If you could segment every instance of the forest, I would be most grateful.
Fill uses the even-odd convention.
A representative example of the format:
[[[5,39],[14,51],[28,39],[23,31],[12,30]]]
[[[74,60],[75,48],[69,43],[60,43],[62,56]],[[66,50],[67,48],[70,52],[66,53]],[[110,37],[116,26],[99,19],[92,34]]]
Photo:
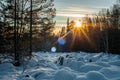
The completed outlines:
[[[76,52],[81,51],[98,53],[96,52],[102,52],[119,54],[120,52],[120,4],[119,2],[115,4],[110,8],[106,9],[100,9],[102,10],[97,13],[93,14],[86,14],[83,18],[79,20],[81,23],[81,27],[75,27],[75,22],[74,20],[70,21],[69,18],[66,21],[67,26],[63,27],[62,27],[60,32],[56,34],[54,33],[56,21],[54,19],[56,15],[56,10],[54,6],[54,0],[1,0],[0,3],[0,54],[2,55],[7,54],[11,55],[15,57],[16,62],[19,62],[20,58],[24,58],[26,56],[32,57],[32,52],[44,51],[42,52]],[[51,51],[51,48],[55,49]]]

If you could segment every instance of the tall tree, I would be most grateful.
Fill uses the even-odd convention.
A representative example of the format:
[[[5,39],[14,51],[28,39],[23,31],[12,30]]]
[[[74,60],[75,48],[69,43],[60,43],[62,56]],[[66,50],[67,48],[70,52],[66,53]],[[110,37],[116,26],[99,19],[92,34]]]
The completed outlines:
[[[12,51],[10,50],[14,47],[12,47],[13,39],[12,41],[13,37],[13,24],[12,26],[13,20],[13,15],[9,13],[13,13],[12,8],[13,8],[11,4],[10,4],[8,0],[1,0],[0,3],[0,23],[1,27],[0,30],[2,31],[1,35],[5,38],[3,39],[4,38],[0,38],[4,40],[1,41],[1,43],[4,43],[4,47],[5,49],[2,48],[3,52]]]
[[[116,3],[118,4],[114,4],[112,10],[111,14],[112,24],[113,28],[118,28],[116,29],[120,28],[119,20],[120,14],[120,8],[119,10],[120,6],[120,3]]]

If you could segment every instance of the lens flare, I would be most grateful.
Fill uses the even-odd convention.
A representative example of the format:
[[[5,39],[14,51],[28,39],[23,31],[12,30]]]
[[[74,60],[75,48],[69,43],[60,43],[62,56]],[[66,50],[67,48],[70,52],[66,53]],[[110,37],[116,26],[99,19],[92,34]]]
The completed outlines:
[[[51,50],[51,52],[56,52],[56,47],[52,47]]]
[[[58,38],[57,42],[58,42],[59,45],[64,45],[65,44],[65,40],[62,38]]]

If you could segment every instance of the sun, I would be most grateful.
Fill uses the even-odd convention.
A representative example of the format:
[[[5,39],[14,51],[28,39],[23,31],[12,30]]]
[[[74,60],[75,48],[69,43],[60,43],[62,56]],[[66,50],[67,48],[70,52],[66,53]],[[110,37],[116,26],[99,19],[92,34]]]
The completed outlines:
[[[78,20],[76,20],[75,23],[75,27],[81,27],[82,25],[80,21]]]

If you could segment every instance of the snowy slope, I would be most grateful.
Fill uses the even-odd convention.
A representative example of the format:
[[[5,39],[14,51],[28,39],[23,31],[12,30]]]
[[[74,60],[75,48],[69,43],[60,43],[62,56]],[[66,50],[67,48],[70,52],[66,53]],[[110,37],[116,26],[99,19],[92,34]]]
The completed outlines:
[[[11,63],[6,63],[0,64],[0,80],[120,80],[120,55],[107,54],[103,53],[94,53],[92,54],[83,52],[77,53],[47,53],[40,52],[36,53],[33,53],[33,55],[32,59],[28,62],[27,62],[25,66],[18,67],[14,67]],[[25,71],[23,73],[23,67],[25,67]]]

